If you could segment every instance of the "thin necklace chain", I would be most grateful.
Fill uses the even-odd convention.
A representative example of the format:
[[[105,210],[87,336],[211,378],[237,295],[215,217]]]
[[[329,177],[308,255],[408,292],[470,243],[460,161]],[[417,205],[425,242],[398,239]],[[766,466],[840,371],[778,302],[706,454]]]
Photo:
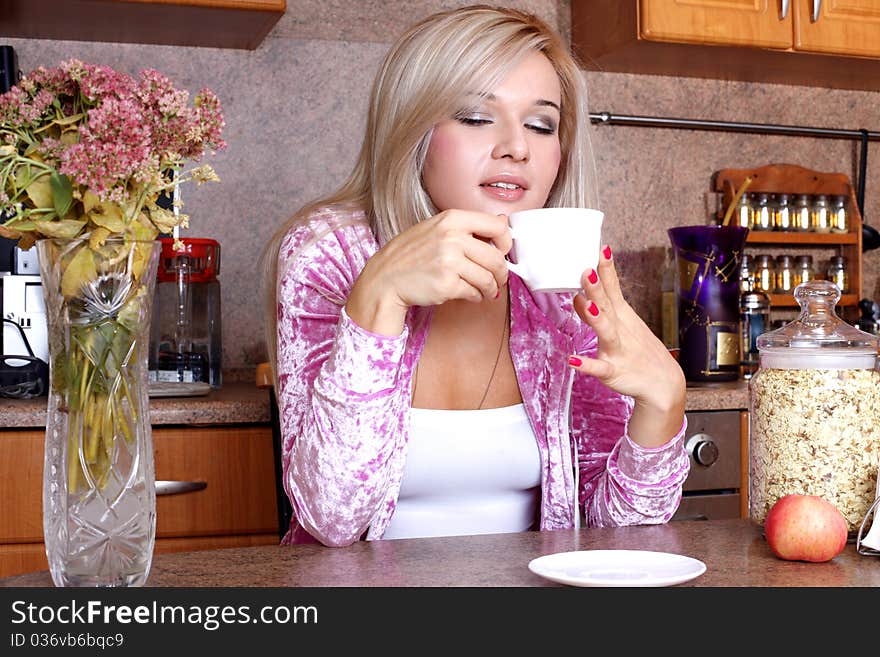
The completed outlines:
[[[509,299],[506,300],[502,333],[495,361],[489,379],[479,404],[476,410],[481,410],[486,399],[497,371],[503,349],[504,342],[508,328],[508,315]],[[418,380],[420,361],[416,365],[413,384],[412,395],[414,401]]]

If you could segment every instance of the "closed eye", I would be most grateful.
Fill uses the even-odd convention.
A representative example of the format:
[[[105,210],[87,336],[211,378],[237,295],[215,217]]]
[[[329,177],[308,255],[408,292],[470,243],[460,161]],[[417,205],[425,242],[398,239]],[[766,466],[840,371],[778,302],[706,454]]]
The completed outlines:
[[[491,120],[479,117],[467,115],[462,116],[457,116],[456,120],[465,125],[474,126],[487,125],[492,123]]]
[[[526,128],[543,135],[551,135],[556,133],[557,127],[557,122],[549,117],[539,116],[530,119],[525,125]]]
[[[556,131],[555,127],[548,127],[543,125],[535,124],[527,124],[526,127],[531,130],[537,133],[544,135],[553,135]]]

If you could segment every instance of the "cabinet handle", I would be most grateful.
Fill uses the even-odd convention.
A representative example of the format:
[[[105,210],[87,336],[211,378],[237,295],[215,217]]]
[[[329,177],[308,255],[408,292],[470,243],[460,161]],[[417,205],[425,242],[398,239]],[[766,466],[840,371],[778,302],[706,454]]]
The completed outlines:
[[[811,17],[811,22],[818,22],[820,15],[821,4],[821,0],[813,0],[812,5],[813,5]]]
[[[202,490],[207,488],[207,482],[201,481],[181,481],[157,480],[155,483],[156,495],[172,495]]]
[[[790,0],[781,0],[781,11],[780,20],[784,20],[787,16],[789,9],[790,4]]]

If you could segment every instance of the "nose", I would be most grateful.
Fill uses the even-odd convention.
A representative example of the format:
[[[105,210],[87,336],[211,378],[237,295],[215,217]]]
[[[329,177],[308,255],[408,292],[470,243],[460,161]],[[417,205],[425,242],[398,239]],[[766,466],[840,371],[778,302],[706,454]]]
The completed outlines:
[[[529,157],[529,147],[526,132],[524,126],[512,125],[501,129],[498,140],[492,152],[493,157],[497,159],[501,159],[508,157],[516,161],[527,161]]]

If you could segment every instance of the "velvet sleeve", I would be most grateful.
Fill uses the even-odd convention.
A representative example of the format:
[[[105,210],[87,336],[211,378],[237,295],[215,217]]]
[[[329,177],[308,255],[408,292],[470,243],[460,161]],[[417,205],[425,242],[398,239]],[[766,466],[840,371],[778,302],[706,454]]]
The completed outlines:
[[[627,433],[627,425],[633,410],[633,398],[612,391],[595,378],[575,373],[571,403],[572,437],[578,458],[579,498],[588,526],[616,526],[665,523],[672,517],[680,504],[683,483],[689,471],[690,461],[684,448],[685,420],[676,436],[668,436],[668,441],[657,448],[644,448],[632,441]],[[592,338],[577,352],[593,356],[596,350],[595,335],[590,331]]]
[[[339,231],[331,232],[314,242],[300,229],[285,240],[279,260],[278,297],[278,396],[282,441],[284,484],[298,522],[308,533],[325,545],[340,546],[354,543],[368,527],[387,493],[392,457],[402,436],[401,424],[409,401],[399,388],[398,379],[408,331],[392,338],[371,333],[354,323],[344,311],[345,300],[368,255],[358,253],[355,239],[348,245]]]

